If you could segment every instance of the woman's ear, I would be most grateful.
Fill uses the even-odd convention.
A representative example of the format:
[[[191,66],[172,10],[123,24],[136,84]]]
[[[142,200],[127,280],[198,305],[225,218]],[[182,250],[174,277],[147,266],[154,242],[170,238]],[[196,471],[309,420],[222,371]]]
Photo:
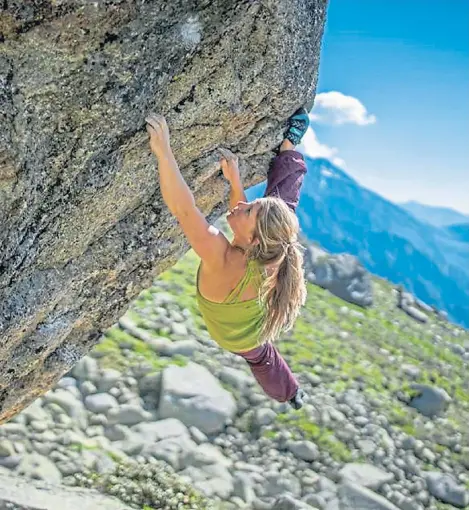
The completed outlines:
[[[256,246],[260,244],[259,238],[255,237],[251,239],[250,243],[252,246]]]

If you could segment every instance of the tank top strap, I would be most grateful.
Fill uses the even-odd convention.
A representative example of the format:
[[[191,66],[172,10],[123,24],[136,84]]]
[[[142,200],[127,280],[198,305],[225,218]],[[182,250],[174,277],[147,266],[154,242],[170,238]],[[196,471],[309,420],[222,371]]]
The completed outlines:
[[[247,264],[246,271],[241,279],[235,287],[224,300],[223,303],[230,304],[237,303],[242,294],[246,289],[252,281],[255,275],[255,271],[253,263],[256,262],[250,260]]]
[[[264,269],[263,268],[257,261],[253,260],[252,263],[252,278],[255,283],[258,287],[260,287],[264,279],[265,275]]]

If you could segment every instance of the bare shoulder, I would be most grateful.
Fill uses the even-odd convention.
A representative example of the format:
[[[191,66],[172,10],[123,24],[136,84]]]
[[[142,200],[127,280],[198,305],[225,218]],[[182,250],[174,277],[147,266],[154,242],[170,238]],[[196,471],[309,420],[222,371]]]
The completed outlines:
[[[235,248],[230,244],[226,252],[225,263],[227,269],[244,271],[246,267],[246,258],[244,254],[240,250]]]

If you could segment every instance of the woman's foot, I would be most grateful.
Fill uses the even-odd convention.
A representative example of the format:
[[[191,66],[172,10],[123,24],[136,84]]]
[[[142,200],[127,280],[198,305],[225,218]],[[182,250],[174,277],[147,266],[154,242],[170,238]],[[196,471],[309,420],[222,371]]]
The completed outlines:
[[[301,141],[309,126],[309,117],[307,112],[305,108],[301,107],[289,118],[288,122],[288,126],[287,130],[285,134],[285,139],[282,145],[280,150],[293,150]]]
[[[300,388],[299,388],[296,393],[294,397],[290,399],[289,403],[293,409],[298,410],[302,408],[304,404],[304,400],[306,396],[306,393]]]

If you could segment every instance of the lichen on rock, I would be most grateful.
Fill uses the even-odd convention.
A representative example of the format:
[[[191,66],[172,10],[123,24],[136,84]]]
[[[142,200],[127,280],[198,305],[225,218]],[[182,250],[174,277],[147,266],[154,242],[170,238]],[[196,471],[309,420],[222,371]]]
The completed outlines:
[[[142,289],[149,286],[153,278],[176,261],[187,248],[174,220],[161,200],[154,158],[150,153],[143,120],[150,109],[165,114],[171,130],[173,150],[203,212],[212,218],[224,211],[228,189],[219,172],[217,148],[224,145],[240,155],[244,180],[248,186],[263,179],[287,118],[300,105],[312,106],[327,0],[162,1],[118,0],[58,2],[44,0],[32,2],[8,1],[0,12],[0,293],[0,423],[9,419],[50,387],[97,342],[103,330],[113,324]]]

